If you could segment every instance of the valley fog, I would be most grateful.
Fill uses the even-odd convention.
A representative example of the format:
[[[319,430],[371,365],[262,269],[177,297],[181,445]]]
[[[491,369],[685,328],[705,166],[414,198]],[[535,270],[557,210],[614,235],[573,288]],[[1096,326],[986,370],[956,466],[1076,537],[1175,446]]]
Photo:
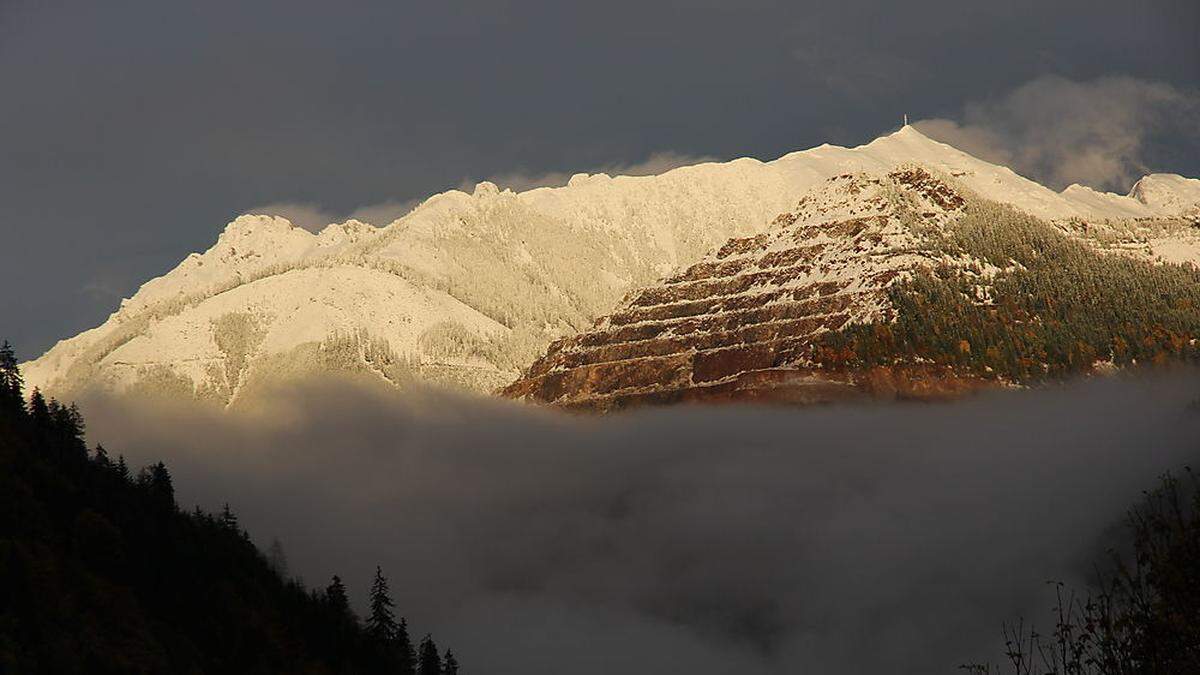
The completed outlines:
[[[1001,659],[1000,622],[1023,615],[1049,628],[1050,578],[1082,584],[1106,549],[1119,543],[1121,515],[1162,474],[1200,458],[1200,381],[1189,375],[1095,380],[1042,390],[995,393],[954,403],[796,409],[714,408],[651,409],[604,417],[577,416],[432,392],[404,395],[345,382],[309,381],[275,392],[262,407],[235,412],[98,397],[82,400],[90,438],[137,466],[163,459],[173,474],[179,504],[217,510],[227,501],[262,549],[280,539],[292,573],[318,589],[341,574],[361,614],[376,563],[388,574],[399,613],[451,646],[471,673],[912,673],[953,672],[961,662]]]

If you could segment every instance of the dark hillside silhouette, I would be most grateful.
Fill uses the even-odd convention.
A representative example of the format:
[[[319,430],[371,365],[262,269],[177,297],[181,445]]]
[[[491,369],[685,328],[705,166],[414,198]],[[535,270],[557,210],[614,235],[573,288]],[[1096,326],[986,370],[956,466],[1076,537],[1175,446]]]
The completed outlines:
[[[393,618],[390,598],[379,598],[392,622],[385,636],[368,629],[351,612],[347,589],[336,575],[324,591],[308,590],[295,580],[283,578],[282,547],[268,557],[255,547],[227,504],[220,516],[200,511],[182,512],[175,503],[173,479],[162,461],[132,474],[121,456],[114,461],[103,446],[90,453],[84,441],[84,420],[77,408],[33,392],[26,406],[15,358],[6,342],[0,349],[0,673],[200,673],[409,674],[415,669],[403,618]],[[376,575],[386,597],[387,585],[380,570]],[[453,673],[458,664],[448,657]]]

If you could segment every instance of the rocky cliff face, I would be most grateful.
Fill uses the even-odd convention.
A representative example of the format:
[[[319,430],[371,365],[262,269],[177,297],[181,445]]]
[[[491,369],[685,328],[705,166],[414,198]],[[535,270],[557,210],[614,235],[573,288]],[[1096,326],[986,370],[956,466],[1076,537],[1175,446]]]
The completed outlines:
[[[868,396],[930,398],[1005,383],[1004,375],[966,361],[917,353],[907,345],[892,345],[894,358],[858,358],[850,339],[829,340],[859,326],[890,326],[898,317],[895,289],[931,274],[951,279],[980,306],[994,303],[995,282],[1020,263],[987,255],[984,248],[958,245],[959,225],[967,216],[970,201],[980,198],[919,167],[908,167],[883,175],[843,174],[801,199],[796,209],[776,218],[771,229],[753,237],[732,239],[698,262],[659,283],[631,293],[616,311],[598,320],[592,329],[557,342],[503,393],[507,396],[565,406],[606,410],[639,404],[690,401],[765,400],[807,403]],[[1104,256],[1099,241],[1040,222],[1047,235],[1078,244],[1084,255]],[[971,348],[964,336],[961,350]]]
[[[816,401],[855,395],[855,378],[823,372],[814,367],[815,337],[855,322],[863,323],[885,318],[889,310],[885,288],[916,267],[934,264],[922,230],[937,231],[965,205],[962,197],[924,170],[910,169],[879,177],[845,174],[833,178],[822,188],[803,198],[795,211],[779,216],[770,230],[754,237],[733,239],[697,263],[658,284],[633,293],[617,311],[599,320],[593,329],[558,342],[523,377],[505,390],[506,395],[572,406],[608,408],[643,402],[755,398],[767,395],[805,401]]]

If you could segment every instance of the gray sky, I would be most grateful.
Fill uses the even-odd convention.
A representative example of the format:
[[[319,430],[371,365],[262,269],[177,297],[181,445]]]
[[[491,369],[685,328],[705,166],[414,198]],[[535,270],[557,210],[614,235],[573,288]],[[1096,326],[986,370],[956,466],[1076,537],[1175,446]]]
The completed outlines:
[[[145,280],[168,270],[189,252],[206,249],[231,217],[262,204],[303,204],[338,218],[375,204],[400,204],[471,180],[500,176],[528,178],[683,157],[772,156],[825,142],[858,144],[893,128],[904,111],[983,154],[1060,187],[1073,179],[1125,190],[1128,178],[1149,169],[1200,175],[1196,87],[1200,79],[1200,7],[1193,0],[968,2],[943,0],[809,2],[626,0],[593,3],[504,1],[388,2],[95,2],[0,0],[0,331],[27,358],[100,321]]]

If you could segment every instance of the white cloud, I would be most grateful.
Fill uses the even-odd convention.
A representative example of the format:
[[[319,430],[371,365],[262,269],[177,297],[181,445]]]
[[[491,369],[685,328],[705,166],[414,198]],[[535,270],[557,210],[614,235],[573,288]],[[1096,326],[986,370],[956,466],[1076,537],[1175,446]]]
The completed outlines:
[[[517,170],[493,175],[486,179],[503,189],[507,188],[519,192],[541,187],[554,187],[566,185],[573,173],[604,173],[614,176],[620,175],[631,176],[657,175],[673,169],[715,160],[709,156],[684,154],[672,151],[661,151],[650,155],[642,161],[629,163],[615,162],[574,172],[548,172],[540,173]],[[465,179],[459,189],[470,192],[475,183]]]
[[[346,213],[336,212],[316,204],[300,202],[274,202],[247,209],[244,213],[277,216],[285,218],[294,225],[315,233],[319,232],[329,224],[343,222],[350,219],[359,220],[380,227],[387,225],[410,212],[422,200],[412,199],[402,201],[392,200],[361,206]]]
[[[1137,178],[1156,169],[1146,160],[1147,144],[1155,137],[1173,134],[1195,134],[1200,124],[1200,94],[1193,90],[1183,90],[1172,85],[1128,77],[1104,77],[1089,81],[1076,81],[1057,76],[1042,76],[999,96],[966,104],[957,119],[928,119],[915,124],[923,133],[989,161],[1003,164],[1020,173],[1057,188],[1076,182],[1103,189],[1126,191]]]
[[[369,223],[378,227],[382,227],[411,212],[423,200],[414,198],[414,199],[400,201],[390,200],[376,204],[361,206],[351,212],[346,218],[358,220]]]
[[[274,202],[246,210],[247,214],[279,216],[285,218],[294,225],[315,233],[320,231],[328,224],[339,221],[336,215],[315,204],[309,203],[283,202]]]

